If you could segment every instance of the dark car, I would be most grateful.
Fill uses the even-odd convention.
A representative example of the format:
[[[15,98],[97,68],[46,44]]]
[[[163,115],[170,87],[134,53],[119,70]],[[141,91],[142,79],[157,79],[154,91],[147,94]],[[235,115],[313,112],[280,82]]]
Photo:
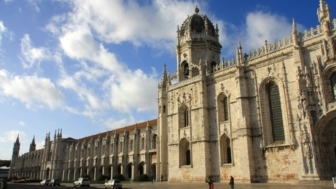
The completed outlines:
[[[60,179],[52,179],[49,183],[48,185],[51,186],[60,186]]]

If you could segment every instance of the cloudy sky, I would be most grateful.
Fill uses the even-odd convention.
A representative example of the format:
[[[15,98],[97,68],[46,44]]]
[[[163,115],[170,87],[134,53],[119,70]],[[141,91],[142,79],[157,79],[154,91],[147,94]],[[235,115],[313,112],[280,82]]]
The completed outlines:
[[[221,56],[226,59],[233,58],[238,41],[242,43],[243,51],[247,52],[262,46],[265,40],[274,42],[290,35],[293,17],[297,23],[299,32],[319,25],[316,11],[319,6],[319,0],[234,0],[185,1],[175,0],[50,0],[0,0],[0,159],[11,159],[13,144],[17,136],[20,136],[21,147],[20,154],[26,153],[34,136],[38,149],[43,148],[44,140],[47,133],[54,135],[55,130],[62,129],[63,137],[79,138],[125,126],[157,117],[157,87],[165,62],[170,73],[176,70],[176,62],[174,52],[177,25],[181,25],[188,15],[192,15],[195,5],[199,6],[201,14],[206,14],[214,24],[218,24],[220,32],[220,41],[223,47]],[[336,11],[336,0],[326,0],[331,9]]]

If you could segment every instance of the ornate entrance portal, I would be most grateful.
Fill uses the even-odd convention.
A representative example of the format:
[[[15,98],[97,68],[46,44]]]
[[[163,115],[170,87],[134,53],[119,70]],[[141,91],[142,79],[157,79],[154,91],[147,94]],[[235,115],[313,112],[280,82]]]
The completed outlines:
[[[318,170],[320,171],[320,175],[329,178],[333,175],[336,175],[336,115],[335,111],[329,113],[317,123],[316,128],[316,134],[318,135],[317,140],[319,144],[317,152],[317,157],[319,157],[319,161],[320,163],[318,166]]]

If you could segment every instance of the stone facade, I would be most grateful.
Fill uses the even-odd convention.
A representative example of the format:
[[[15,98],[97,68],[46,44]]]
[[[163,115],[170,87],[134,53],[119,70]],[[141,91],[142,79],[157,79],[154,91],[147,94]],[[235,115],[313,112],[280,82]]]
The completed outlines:
[[[297,32],[295,23],[293,19],[292,33],[286,38],[273,43],[266,42],[263,46],[251,52],[243,53],[243,48],[239,42],[237,47],[236,58],[229,60],[220,59],[221,46],[218,39],[218,29],[207,17],[199,14],[199,9],[195,7],[195,13],[187,18],[177,30],[177,44],[176,48],[177,70],[172,74],[168,74],[165,67],[159,87],[159,108],[158,125],[159,137],[167,139],[168,149],[160,151],[160,155],[168,159],[168,168],[162,171],[170,181],[195,182],[204,182],[207,177],[220,182],[228,181],[231,174],[237,181],[246,182],[288,182],[300,180],[316,180],[327,179],[336,174],[336,128],[334,123],[336,114],[335,108],[336,102],[336,20],[331,20],[329,6],[322,0],[318,9],[318,18],[321,25],[301,33]]]
[[[62,130],[56,132],[52,141],[49,133],[45,138],[45,149],[37,150],[31,147],[31,151],[20,156],[18,155],[20,146],[19,137],[14,145],[12,161],[9,177],[15,176],[22,177],[28,177],[40,179],[49,178],[60,178],[63,180],[77,180],[80,176],[89,175],[91,179],[98,180],[100,176],[106,176],[111,178],[116,174],[121,174],[127,179],[133,180],[138,178],[139,175],[144,174],[156,177],[156,167],[157,161],[156,156],[158,143],[157,136],[157,119],[121,128],[79,139],[67,138],[62,138]],[[35,141],[33,140],[31,146],[35,146]]]
[[[319,180],[328,179],[336,173],[336,20],[330,18],[330,10],[324,0],[320,0],[320,5],[317,12],[320,25],[302,33],[296,31],[296,24],[293,19],[292,32],[287,38],[271,43],[266,42],[263,46],[251,52],[243,53],[243,46],[238,42],[236,58],[229,60],[220,59],[221,46],[218,39],[218,28],[207,17],[200,14],[196,6],[194,14],[186,19],[177,31],[177,44],[176,48],[177,70],[172,74],[168,73],[165,66],[158,89],[158,118],[151,121],[77,140],[71,138],[63,139],[60,132],[55,133],[54,140],[50,142],[50,134],[46,138],[46,148],[39,151],[32,151],[18,158],[19,140],[14,144],[11,175],[27,174],[27,169],[35,169],[40,178],[58,177],[67,180],[77,179],[79,175],[88,174],[95,180],[101,175],[123,174],[127,178],[134,179],[141,174],[145,174],[173,182],[204,182],[208,176],[219,182],[227,182],[231,174],[239,182],[288,182],[302,180]],[[33,158],[42,160],[42,164],[34,163]],[[32,162],[28,164],[22,162]]]

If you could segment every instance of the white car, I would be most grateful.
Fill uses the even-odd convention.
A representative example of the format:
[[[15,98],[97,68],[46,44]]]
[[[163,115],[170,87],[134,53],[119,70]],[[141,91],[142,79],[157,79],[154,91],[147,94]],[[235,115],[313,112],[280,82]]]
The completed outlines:
[[[45,179],[41,181],[40,184],[41,185],[46,185],[47,186],[49,184],[50,180],[46,179]]]
[[[85,186],[90,187],[90,180],[87,178],[79,178],[78,180],[74,182],[73,186],[76,187],[76,186],[83,187]]]
[[[109,188],[116,189],[122,189],[122,184],[120,180],[116,179],[111,179],[113,180],[109,180],[104,183],[104,187],[105,189]]]

